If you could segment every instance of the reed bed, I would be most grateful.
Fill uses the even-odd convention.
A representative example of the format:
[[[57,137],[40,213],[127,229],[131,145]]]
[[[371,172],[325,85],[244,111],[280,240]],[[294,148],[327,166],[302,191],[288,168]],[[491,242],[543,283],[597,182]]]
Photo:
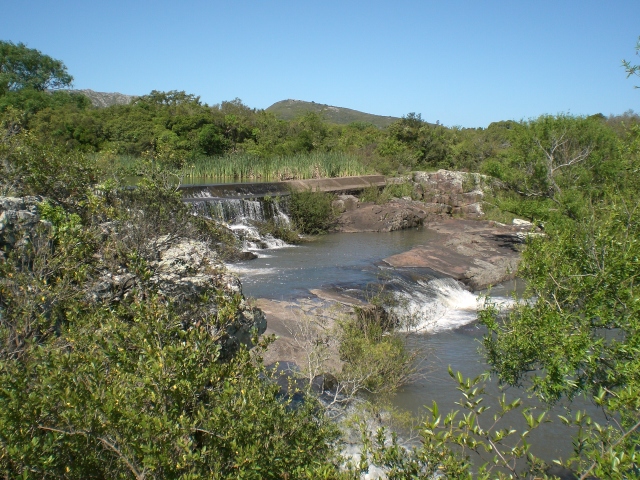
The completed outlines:
[[[353,176],[374,173],[360,162],[356,156],[340,153],[321,153],[299,154],[288,156],[278,156],[263,158],[257,156],[245,154],[236,154],[219,157],[202,157],[189,161],[181,173],[184,178],[200,178],[249,181],[253,180],[272,181]]]

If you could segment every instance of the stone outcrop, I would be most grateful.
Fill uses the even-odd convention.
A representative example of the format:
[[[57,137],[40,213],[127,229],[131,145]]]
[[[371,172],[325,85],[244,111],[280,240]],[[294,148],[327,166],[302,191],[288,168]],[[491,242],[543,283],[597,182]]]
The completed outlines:
[[[471,218],[479,218],[483,215],[482,206],[484,196],[483,187],[489,182],[488,177],[480,174],[450,171],[441,169],[436,172],[415,172],[410,176],[413,183],[415,195],[423,201],[431,213],[442,214],[462,215]]]
[[[223,357],[236,351],[241,344],[250,345],[253,331],[262,334],[266,329],[266,320],[262,310],[248,305],[242,294],[242,287],[239,279],[228,271],[216,253],[204,242],[188,238],[164,236],[160,238],[148,240],[149,244],[156,246],[155,258],[147,262],[151,277],[143,280],[122,266],[110,268],[99,260],[95,274],[87,285],[87,299],[97,302],[117,302],[127,297],[137,287],[142,287],[144,282],[162,296],[184,305],[201,304],[200,297],[206,291],[214,290],[219,294],[201,306],[205,313],[214,317],[223,304],[232,304],[237,307],[235,318],[220,327],[219,331],[211,333],[220,339]],[[44,200],[40,197],[0,197],[0,262],[5,261],[10,251],[45,237],[51,223],[40,218],[37,205]],[[124,226],[111,222],[100,225],[105,242],[110,236],[119,235]]]
[[[383,205],[371,203],[357,203],[357,208],[351,208],[352,202],[346,203],[351,206],[341,214],[336,227],[337,231],[350,233],[361,232],[385,232],[418,227],[424,223],[430,212],[428,208],[421,202],[405,199],[395,199]]]
[[[360,203],[358,197],[351,195],[337,195],[335,200],[332,202],[332,206],[335,212],[340,213],[340,214],[348,211],[352,211],[358,208]]]
[[[156,285],[159,293],[181,302],[195,302],[207,289],[214,289],[224,295],[206,304],[210,315],[217,315],[222,302],[238,302],[238,311],[235,319],[224,326],[224,331],[220,333],[224,353],[235,352],[240,345],[251,346],[253,329],[258,335],[266,331],[266,320],[263,312],[259,309],[248,305],[242,294],[242,286],[238,277],[228,272],[223,263],[219,261],[217,255],[206,243],[191,239],[178,239],[174,242],[160,241],[164,248],[158,252],[159,260],[150,263],[150,268],[154,273],[149,282]]]
[[[165,237],[149,240],[157,246],[157,259],[149,262],[148,267],[151,273],[148,282],[157,293],[182,305],[201,305],[203,313],[214,318],[223,304],[236,304],[237,310],[236,317],[211,334],[219,337],[222,347],[222,356],[227,357],[235,352],[242,345],[251,346],[253,330],[260,335],[266,331],[266,320],[263,312],[259,309],[248,305],[242,293],[242,286],[238,277],[228,272],[216,253],[204,242],[188,238],[173,238]],[[91,294],[96,301],[116,301],[127,296],[135,287],[140,285],[141,279],[122,268],[114,272],[104,269],[91,289]],[[212,290],[219,293],[202,305],[201,295]]]
[[[435,172],[416,172],[400,177],[387,178],[387,184],[411,184],[412,197],[394,199],[387,203],[380,205],[369,202],[360,202],[354,195],[339,195],[333,203],[334,210],[340,214],[336,230],[342,232],[376,232],[391,231],[421,226],[427,221],[442,217],[453,216],[478,219],[483,217],[482,205],[485,189],[490,184],[490,179],[482,174],[439,170]]]
[[[522,224],[512,225],[505,225],[495,222],[455,219],[442,219],[429,225],[429,229],[440,233],[440,238],[432,241],[425,245],[418,245],[406,252],[389,257],[383,260],[393,267],[413,267],[426,268],[461,281],[474,290],[480,290],[515,277],[520,260],[520,247],[529,235],[542,235],[531,225]]]
[[[32,242],[41,234],[39,228],[49,229],[51,226],[50,222],[40,219],[37,205],[44,200],[41,197],[33,196],[27,197],[0,197],[0,261],[4,260],[7,253],[16,247],[20,247]]]

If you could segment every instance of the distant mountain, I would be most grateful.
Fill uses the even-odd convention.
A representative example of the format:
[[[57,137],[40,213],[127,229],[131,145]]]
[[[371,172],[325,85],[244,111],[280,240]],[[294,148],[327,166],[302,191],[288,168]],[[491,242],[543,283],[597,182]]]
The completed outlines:
[[[310,112],[318,113],[323,115],[327,121],[338,124],[348,124],[354,122],[363,122],[370,123],[380,128],[388,126],[399,119],[399,117],[383,116],[366,113],[346,108],[332,106],[310,102],[289,99],[277,102],[270,106],[266,110],[273,113],[284,120],[290,120],[305,113]]]
[[[74,92],[81,93],[89,98],[94,106],[99,107],[108,107],[114,105],[125,105],[130,103],[136,96],[122,94],[120,93],[114,93],[96,92],[90,89],[83,89],[81,90],[71,90]]]

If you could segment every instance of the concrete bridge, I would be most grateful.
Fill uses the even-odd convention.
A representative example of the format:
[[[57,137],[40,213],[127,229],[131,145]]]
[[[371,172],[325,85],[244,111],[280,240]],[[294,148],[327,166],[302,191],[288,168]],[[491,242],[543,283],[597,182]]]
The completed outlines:
[[[384,175],[367,175],[365,176],[358,176],[334,178],[327,178],[273,182],[214,184],[188,185],[179,187],[185,202],[197,201],[207,197],[220,198],[258,198],[268,196],[284,196],[289,195],[291,191],[303,191],[308,190],[322,192],[331,192],[348,193],[357,192],[372,186],[383,187],[387,184]]]

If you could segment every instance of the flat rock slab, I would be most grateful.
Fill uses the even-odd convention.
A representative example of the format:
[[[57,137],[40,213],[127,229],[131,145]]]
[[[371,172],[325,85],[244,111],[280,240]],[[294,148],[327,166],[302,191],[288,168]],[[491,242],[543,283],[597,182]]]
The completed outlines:
[[[307,365],[309,361],[310,347],[318,339],[326,338],[333,327],[336,318],[344,309],[334,303],[315,297],[300,299],[292,302],[280,301],[260,298],[256,300],[256,305],[265,315],[267,322],[267,327],[265,335],[275,335],[276,339],[268,348],[263,356],[265,365],[280,362],[293,362],[301,366]],[[327,365],[339,372],[341,365],[337,351],[337,344],[328,345],[332,353]]]
[[[439,237],[428,244],[417,246],[406,252],[389,257],[383,260],[393,267],[413,267],[428,268],[461,281],[474,290],[481,290],[514,277],[519,264],[523,233],[528,227],[500,225],[495,222],[454,219],[446,219],[430,224],[428,228],[438,233]]]
[[[415,201],[397,199],[383,205],[379,205],[371,203],[360,203],[357,208],[343,213],[339,218],[336,231],[347,233],[372,232],[387,232],[422,226],[431,212],[424,203]]]

